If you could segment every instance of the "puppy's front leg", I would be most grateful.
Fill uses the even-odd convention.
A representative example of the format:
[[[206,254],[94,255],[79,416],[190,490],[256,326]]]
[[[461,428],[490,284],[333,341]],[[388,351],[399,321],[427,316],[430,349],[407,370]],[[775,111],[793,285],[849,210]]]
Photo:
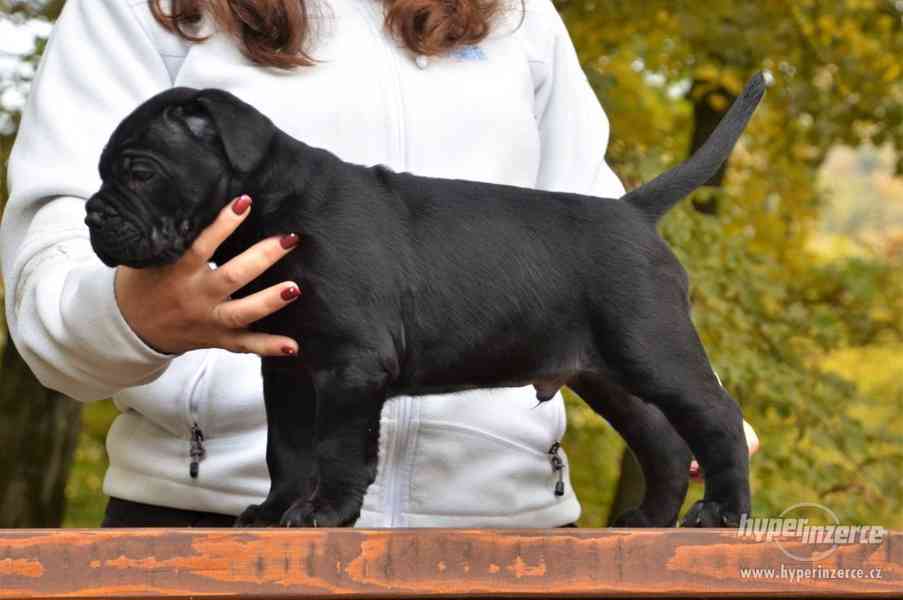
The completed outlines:
[[[271,481],[269,494],[262,504],[249,506],[237,519],[236,526],[271,526],[279,524],[282,516],[291,504],[300,498],[305,499],[312,493],[316,470],[315,465],[316,393],[311,377],[300,361],[284,358],[264,358],[262,366],[268,433],[266,458]]]
[[[359,516],[365,492],[375,478],[376,471],[380,413],[385,400],[385,378],[358,367],[342,367],[315,372],[313,377],[317,396],[317,436],[316,449],[317,485],[312,495],[293,504],[283,516],[282,525],[292,527],[337,527],[353,525]]]

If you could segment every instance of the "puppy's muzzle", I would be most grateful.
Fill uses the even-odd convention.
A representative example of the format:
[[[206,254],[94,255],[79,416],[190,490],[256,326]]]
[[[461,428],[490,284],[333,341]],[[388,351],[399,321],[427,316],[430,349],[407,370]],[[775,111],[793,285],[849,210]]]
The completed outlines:
[[[150,228],[149,232],[145,231],[130,219],[126,217],[109,202],[96,195],[87,202],[85,222],[89,229],[92,246],[95,252],[107,266],[114,267],[120,265],[139,267],[153,263],[155,258],[161,254],[163,243],[155,228]]]

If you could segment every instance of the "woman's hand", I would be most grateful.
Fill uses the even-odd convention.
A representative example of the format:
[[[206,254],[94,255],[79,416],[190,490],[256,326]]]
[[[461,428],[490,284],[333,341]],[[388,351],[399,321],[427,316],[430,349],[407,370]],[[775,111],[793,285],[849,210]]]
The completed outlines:
[[[746,441],[750,457],[758,451],[760,446],[759,438],[750,424],[744,420],[743,423],[743,427]],[[692,480],[701,481],[704,479],[698,462],[694,459],[691,463],[690,468],[690,476]]]
[[[297,343],[288,337],[249,332],[248,325],[282,308],[301,294],[295,282],[286,281],[241,299],[231,300],[230,295],[256,278],[294,248],[299,241],[295,233],[263,240],[215,270],[211,270],[208,264],[216,249],[234,231],[250,212],[251,198],[245,195],[236,199],[224,208],[213,223],[204,230],[180,259],[172,265],[140,269],[121,266],[117,268],[115,283],[116,298],[122,313],[130,327],[147,344],[159,352],[176,354],[196,349],[217,347],[235,352],[254,353],[263,356],[292,356],[298,353]]]

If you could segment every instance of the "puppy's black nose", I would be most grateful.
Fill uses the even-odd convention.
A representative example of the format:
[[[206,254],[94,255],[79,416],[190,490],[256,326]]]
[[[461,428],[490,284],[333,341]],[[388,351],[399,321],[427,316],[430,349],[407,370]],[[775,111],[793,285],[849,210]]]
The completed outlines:
[[[90,227],[97,227],[101,226],[103,222],[103,218],[102,214],[98,211],[89,211],[86,216],[85,223]]]
[[[106,210],[104,205],[100,199],[96,197],[92,197],[87,201],[85,206],[87,215],[86,214],[85,223],[90,227],[98,227],[103,223]]]

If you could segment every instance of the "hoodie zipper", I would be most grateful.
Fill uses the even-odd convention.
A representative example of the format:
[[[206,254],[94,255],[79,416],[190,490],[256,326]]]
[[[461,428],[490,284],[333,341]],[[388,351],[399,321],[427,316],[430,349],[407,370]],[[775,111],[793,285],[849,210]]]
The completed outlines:
[[[385,476],[385,489],[383,501],[384,519],[388,519],[384,526],[391,527],[404,527],[402,516],[406,503],[405,488],[410,488],[410,471],[402,466],[413,456],[413,450],[409,447],[415,432],[414,413],[414,399],[406,396],[396,398],[393,409],[396,425],[394,439],[387,449]]]
[[[561,446],[560,442],[556,441],[550,448],[548,451],[553,472],[557,473],[558,479],[554,488],[554,494],[557,498],[563,496],[565,492],[564,477],[564,472],[565,464],[559,453]]]
[[[189,473],[191,478],[196,479],[199,473],[199,464],[206,456],[206,449],[204,446],[204,434],[197,422],[194,421],[191,428],[191,437],[189,454],[191,459]]]
[[[206,436],[200,424],[200,389],[209,365],[211,351],[208,351],[205,356],[190,389],[188,396],[189,445],[188,454],[190,459],[189,470],[190,479],[198,479],[200,464],[206,457],[207,453],[205,445]]]
[[[407,502],[406,490],[410,489],[411,469],[406,466],[414,454],[411,444],[416,436],[418,426],[413,397],[402,396],[383,409],[392,411],[385,416],[395,421],[395,431],[385,446],[385,460],[380,466],[384,483],[382,507],[386,527],[405,527],[402,516]],[[367,2],[362,6],[356,5],[366,12],[367,25],[381,46],[389,76],[384,79],[386,103],[394,110],[393,150],[395,157],[393,168],[400,171],[406,170],[407,164],[405,145],[404,101],[402,91],[401,71],[399,64],[399,51],[395,49],[396,44],[391,40],[386,44],[382,38],[388,35],[383,28],[384,16],[378,3]]]
[[[407,153],[405,143],[404,97],[402,91],[402,77],[399,62],[400,50],[396,49],[397,43],[385,30],[383,26],[384,20],[380,3],[366,2],[364,9],[367,13],[366,20],[371,31],[377,39],[385,57],[390,76],[385,81],[392,80],[386,85],[392,88],[387,90],[386,101],[394,106],[394,141],[392,150],[395,156],[395,164],[389,166],[398,171],[408,171]]]
[[[388,494],[386,506],[388,511],[389,527],[403,527],[402,515],[406,502],[404,490],[410,487],[410,474],[407,469],[402,468],[404,461],[413,455],[413,449],[409,447],[415,431],[413,398],[406,396],[398,399],[396,410],[396,439],[393,447],[394,453],[388,462],[389,467],[386,480]],[[396,143],[395,147],[402,171],[407,166],[403,149],[404,131],[402,120],[403,103],[401,91],[401,77],[395,51],[389,46],[386,50],[395,85],[396,131]]]

